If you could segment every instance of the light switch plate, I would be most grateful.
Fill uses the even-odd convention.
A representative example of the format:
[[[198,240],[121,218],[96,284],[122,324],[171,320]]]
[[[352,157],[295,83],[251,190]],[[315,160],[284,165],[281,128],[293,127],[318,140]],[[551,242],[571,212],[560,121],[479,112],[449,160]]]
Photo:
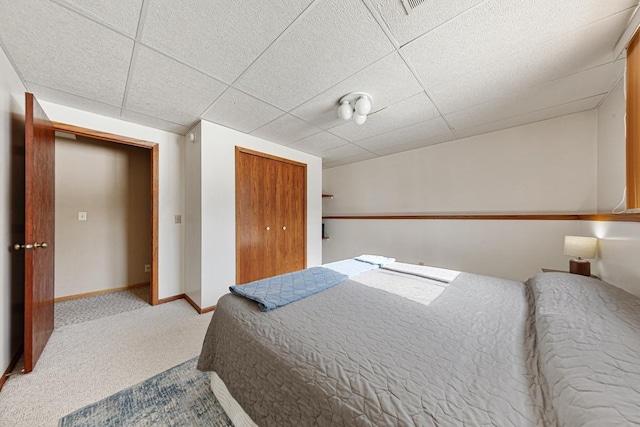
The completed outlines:
[[[87,221],[87,212],[78,212],[78,221]]]
[[[175,215],[174,218],[175,224],[181,224],[182,220],[181,222],[181,215],[179,214]]]

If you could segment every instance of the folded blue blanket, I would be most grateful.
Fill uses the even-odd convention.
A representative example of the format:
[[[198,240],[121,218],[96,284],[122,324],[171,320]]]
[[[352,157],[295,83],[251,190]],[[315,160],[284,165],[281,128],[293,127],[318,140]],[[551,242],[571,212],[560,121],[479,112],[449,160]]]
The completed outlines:
[[[313,267],[308,269],[267,278],[241,285],[231,286],[230,291],[234,294],[258,302],[261,311],[268,311],[317,293],[342,282],[349,277],[330,269],[322,267]]]

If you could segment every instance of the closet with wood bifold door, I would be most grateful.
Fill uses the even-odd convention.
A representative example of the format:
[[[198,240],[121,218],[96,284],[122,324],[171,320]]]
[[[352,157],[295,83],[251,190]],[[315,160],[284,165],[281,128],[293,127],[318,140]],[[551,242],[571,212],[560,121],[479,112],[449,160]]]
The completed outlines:
[[[293,161],[242,148],[236,146],[236,284],[242,284],[272,276],[300,270],[306,268],[306,164]]]

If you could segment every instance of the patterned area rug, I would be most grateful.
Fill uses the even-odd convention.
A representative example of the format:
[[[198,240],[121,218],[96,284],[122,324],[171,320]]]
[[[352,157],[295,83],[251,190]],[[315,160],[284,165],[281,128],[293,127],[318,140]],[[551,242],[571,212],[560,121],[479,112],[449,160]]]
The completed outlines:
[[[209,375],[196,369],[197,357],[95,403],[80,409],[62,418],[59,425],[63,427],[78,426],[199,426],[233,427],[233,425],[216,399],[209,386]]]
[[[60,302],[54,305],[55,314],[54,315],[55,329],[70,325],[107,317],[117,314],[142,308],[149,306],[149,285],[137,288],[90,297]]]

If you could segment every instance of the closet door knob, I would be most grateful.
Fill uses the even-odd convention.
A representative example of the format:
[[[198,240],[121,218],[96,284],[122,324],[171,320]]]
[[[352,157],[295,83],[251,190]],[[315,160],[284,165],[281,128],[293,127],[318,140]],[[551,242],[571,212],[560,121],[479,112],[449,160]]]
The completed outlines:
[[[282,230],[286,230],[286,226],[284,226],[283,225]]]
[[[270,229],[269,225],[268,227],[267,225],[266,230],[269,231]]]

